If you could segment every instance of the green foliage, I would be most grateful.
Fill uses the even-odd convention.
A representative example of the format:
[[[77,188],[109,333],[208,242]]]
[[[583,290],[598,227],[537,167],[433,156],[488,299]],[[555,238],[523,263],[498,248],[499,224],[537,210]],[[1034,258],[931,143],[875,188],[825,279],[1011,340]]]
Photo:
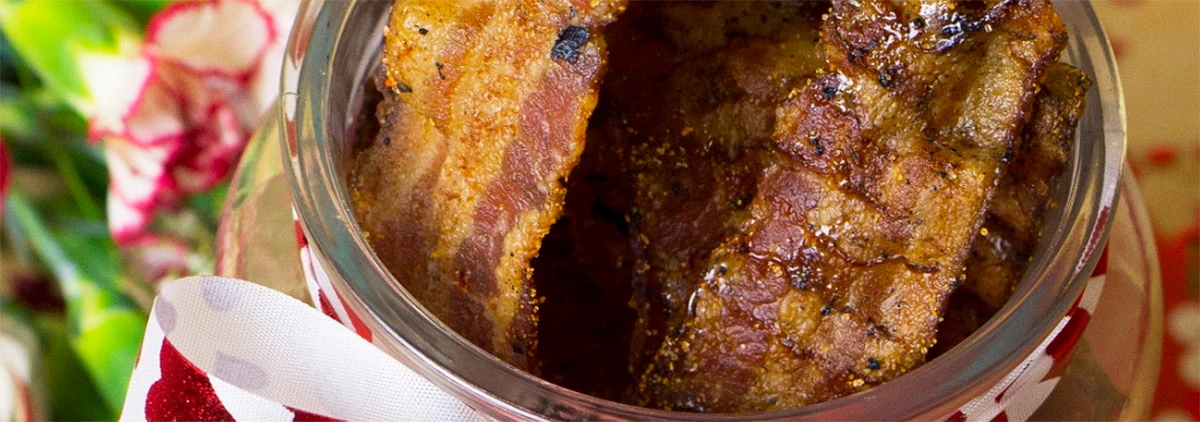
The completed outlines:
[[[152,15],[170,2],[170,0],[124,0],[113,2],[114,5],[124,10],[138,22],[148,22]]]
[[[103,402],[100,392],[90,377],[80,377],[86,370],[72,346],[71,338],[68,334],[66,317],[51,315],[40,315],[35,318],[34,325],[39,334],[41,364],[39,370],[46,401],[49,405],[49,420],[116,420],[118,410],[105,405],[89,405]]]
[[[118,409],[123,402],[125,391],[146,322],[146,315],[126,298],[117,287],[120,262],[115,258],[114,247],[105,248],[69,232],[51,230],[32,204],[19,192],[9,192],[6,203],[5,219],[14,221],[20,227],[36,254],[57,280],[67,304],[68,337],[85,370],[96,384],[104,401],[103,406],[109,409]]]
[[[13,0],[0,0],[0,25],[11,48],[55,96],[63,100],[77,111],[85,111],[90,95],[84,80],[84,68],[81,61],[92,55],[117,55],[139,45],[141,27],[126,10],[105,1]]]
[[[22,308],[22,304],[0,297],[4,318],[19,318],[37,333],[40,382],[52,420],[114,420],[121,406],[146,323],[146,314],[125,292],[149,287],[138,283],[108,233],[105,215],[108,175],[101,146],[88,141],[85,117],[92,93],[88,90],[86,65],[95,58],[136,54],[147,21],[168,0],[0,0],[0,136],[13,162],[17,176],[4,199],[2,259],[16,259],[52,276],[66,303],[66,313],[33,312]],[[215,224],[220,198],[206,197],[190,202]],[[10,275],[0,271],[0,282]]]

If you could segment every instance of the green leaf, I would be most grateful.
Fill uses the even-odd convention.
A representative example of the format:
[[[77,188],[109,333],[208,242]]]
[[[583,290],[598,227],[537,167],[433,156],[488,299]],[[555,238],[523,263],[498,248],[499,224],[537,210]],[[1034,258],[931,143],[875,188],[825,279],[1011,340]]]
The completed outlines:
[[[63,318],[49,315],[38,315],[34,320],[41,341],[40,372],[48,407],[50,420],[116,420],[116,408],[107,404],[90,376],[79,376],[87,371],[71,343],[66,322]]]
[[[52,232],[40,215],[23,195],[14,189],[6,199],[5,219],[15,220],[42,262],[53,274],[67,303],[67,318],[71,343],[110,408],[117,408],[122,403],[146,321],[146,315],[121,293],[116,277],[119,273],[113,244],[83,238],[60,232]]]
[[[0,0],[0,26],[10,45],[37,75],[48,88],[82,114],[86,114],[87,106],[90,102],[90,94],[84,78],[85,70],[80,62],[88,55],[115,56],[133,53],[141,41],[141,28],[126,11],[104,1],[10,0]]]
[[[0,135],[10,142],[14,139],[23,140],[33,139],[41,133],[41,127],[32,109],[34,106],[27,101],[18,87],[6,84],[0,86]]]
[[[0,295],[0,331],[16,329],[31,329],[33,335],[32,344],[28,344],[37,390],[43,393],[42,397],[48,411],[48,420],[92,421],[116,420],[115,410],[106,403],[90,377],[79,375],[87,373],[69,339],[66,319],[61,313],[33,313]]]
[[[188,208],[195,210],[203,222],[210,231],[215,231],[220,221],[229,187],[229,183],[219,183],[211,189],[197,193],[185,199]]]
[[[141,23],[145,23],[149,21],[151,17],[165,6],[171,2],[171,0],[124,0],[113,3],[127,12],[134,18]]]
[[[56,278],[64,297],[68,302],[77,301],[82,293],[80,285],[86,281],[82,277],[77,266],[69,258],[51,235],[44,222],[23,194],[14,189],[7,194],[5,214],[4,219],[15,221],[33,246],[36,253],[46,267]]]
[[[111,407],[118,408],[122,405],[146,326],[146,316],[135,308],[124,306],[114,306],[110,303],[96,303],[94,308],[84,312],[87,318],[82,321],[79,333],[72,342],[81,362],[98,386],[102,396]],[[104,293],[95,295],[95,300],[110,294]]]
[[[9,252],[13,254],[21,262],[32,262],[32,255],[29,243],[20,225],[11,219],[4,218],[0,215],[0,226],[2,226],[6,241],[5,246]]]
[[[103,220],[103,205],[106,195],[108,175],[103,157],[98,146],[88,142],[85,137],[86,123],[81,116],[42,87],[38,86],[21,88],[0,83],[0,135],[12,149],[14,161],[18,167],[52,167],[63,181],[75,203],[70,207],[81,214],[97,220]]]

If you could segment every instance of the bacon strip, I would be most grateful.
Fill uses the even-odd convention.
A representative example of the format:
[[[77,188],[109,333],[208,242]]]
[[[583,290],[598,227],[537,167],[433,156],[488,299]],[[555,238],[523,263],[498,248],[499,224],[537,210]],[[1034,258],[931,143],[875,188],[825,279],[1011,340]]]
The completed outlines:
[[[795,407],[823,401],[870,388],[920,365],[931,347],[946,298],[961,282],[965,261],[1004,162],[1029,116],[1040,76],[1063,48],[1066,33],[1049,3],[1042,0],[967,1],[933,0],[898,2],[879,0],[835,1],[820,40],[831,71],[795,93],[779,109],[774,134],[777,157],[766,167],[739,233],[726,238],[706,262],[703,280],[689,302],[687,322],[668,336],[638,384],[643,404],[670,409],[727,412]]]
[[[937,354],[956,344],[979,327],[1000,309],[1013,293],[1024,274],[1041,236],[1041,226],[1045,213],[1050,207],[1055,184],[1067,161],[1077,124],[1084,109],[1084,98],[1092,82],[1084,73],[1068,65],[1055,63],[1048,68],[1040,89],[1030,121],[1013,149],[1012,160],[997,187],[980,233],[973,242],[966,262],[965,283],[950,298],[943,323],[939,326],[938,343],[932,353]]]
[[[1012,155],[1013,159],[999,185],[984,224],[987,234],[977,238],[967,265],[967,275],[964,287],[980,296],[993,312],[1005,303],[1019,281],[1040,237],[1040,226],[1053,194],[1054,185],[1067,160],[1076,125],[1084,109],[1084,97],[1091,84],[1089,78],[1078,70],[1064,64],[1056,64],[1048,69],[1032,117]]]
[[[541,2],[489,0],[450,2],[439,0],[400,0],[395,3],[386,34],[383,84],[388,88],[377,112],[382,128],[377,141],[359,153],[350,182],[359,223],[381,260],[412,295],[443,322],[475,344],[511,364],[536,373],[536,297],[528,265],[550,227],[560,214],[565,193],[562,183],[582,152],[587,119],[596,103],[605,52],[599,29],[614,19],[624,0],[562,0]]]
[[[687,316],[687,300],[699,280],[706,257],[729,234],[736,231],[755,190],[765,151],[769,148],[776,108],[794,88],[803,87],[824,63],[815,56],[819,17],[829,4],[765,2],[708,2],[644,2],[631,4],[619,21],[605,29],[611,57],[599,104],[591,120],[587,149],[568,186],[567,209],[561,222],[552,231],[534,265],[537,284],[547,300],[541,305],[540,350],[543,354],[543,376],[560,385],[605,398],[624,399],[671,327],[679,327]]]

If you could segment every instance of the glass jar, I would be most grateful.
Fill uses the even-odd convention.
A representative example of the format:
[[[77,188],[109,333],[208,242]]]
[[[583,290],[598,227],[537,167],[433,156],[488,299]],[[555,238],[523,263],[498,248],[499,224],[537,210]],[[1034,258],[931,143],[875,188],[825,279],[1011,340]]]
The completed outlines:
[[[426,310],[390,275],[359,231],[347,197],[347,152],[362,100],[362,83],[376,67],[390,1],[310,0],[301,9],[286,53],[278,115],[271,117],[250,146],[237,174],[219,239],[219,273],[250,279],[304,297],[291,220],[284,217],[291,202],[313,256],[350,312],[360,316],[376,345],[476,410],[499,419],[630,419],[693,420],[836,419],[863,420],[945,418],[1004,382],[1034,354],[1072,311],[1107,244],[1107,279],[1093,313],[1058,384],[1033,417],[1052,419],[1085,419],[1144,418],[1155,377],[1161,333],[1161,298],[1153,244],[1136,188],[1123,176],[1125,117],[1114,61],[1104,33],[1087,2],[1065,1],[1055,3],[1072,37],[1062,59],[1085,71],[1095,82],[1077,132],[1078,139],[1057,195],[1058,207],[1046,217],[1043,239],[1020,286],[1007,304],[975,334],[942,356],[901,377],[868,391],[799,409],[756,414],[714,415],[669,412],[632,406],[584,395],[536,378],[489,355],[449,329]]]

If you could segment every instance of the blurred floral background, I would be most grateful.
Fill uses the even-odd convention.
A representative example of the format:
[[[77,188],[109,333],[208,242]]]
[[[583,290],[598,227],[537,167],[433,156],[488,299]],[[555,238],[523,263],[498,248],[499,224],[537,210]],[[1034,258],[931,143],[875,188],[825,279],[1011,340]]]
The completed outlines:
[[[0,400],[19,398],[6,409],[17,409],[19,421],[21,409],[46,409],[34,417],[61,420],[116,419],[134,362],[156,285],[163,280],[213,271],[214,239],[230,174],[251,134],[274,100],[283,48],[298,4],[294,1],[267,2],[230,0],[170,3],[163,0],[83,1],[65,0],[1,0],[0,7],[0,184],[3,188],[3,246],[0,250],[0,334],[0,351],[8,360],[22,353],[26,365],[10,364],[0,375],[0,389],[15,384],[4,378],[37,377],[30,392],[0,392]]]
[[[215,236],[230,175],[245,144],[275,99],[283,48],[297,5],[296,1],[219,0],[172,3],[166,0],[0,0],[0,245],[0,419],[113,420],[120,408],[156,285],[164,280],[213,272]],[[1094,3],[1109,32],[1120,67],[1128,107],[1130,164],[1142,187],[1154,225],[1164,277],[1165,323],[1162,368],[1152,418],[1176,420],[1200,420],[1200,189],[1200,23],[1200,0],[1099,0]]]

